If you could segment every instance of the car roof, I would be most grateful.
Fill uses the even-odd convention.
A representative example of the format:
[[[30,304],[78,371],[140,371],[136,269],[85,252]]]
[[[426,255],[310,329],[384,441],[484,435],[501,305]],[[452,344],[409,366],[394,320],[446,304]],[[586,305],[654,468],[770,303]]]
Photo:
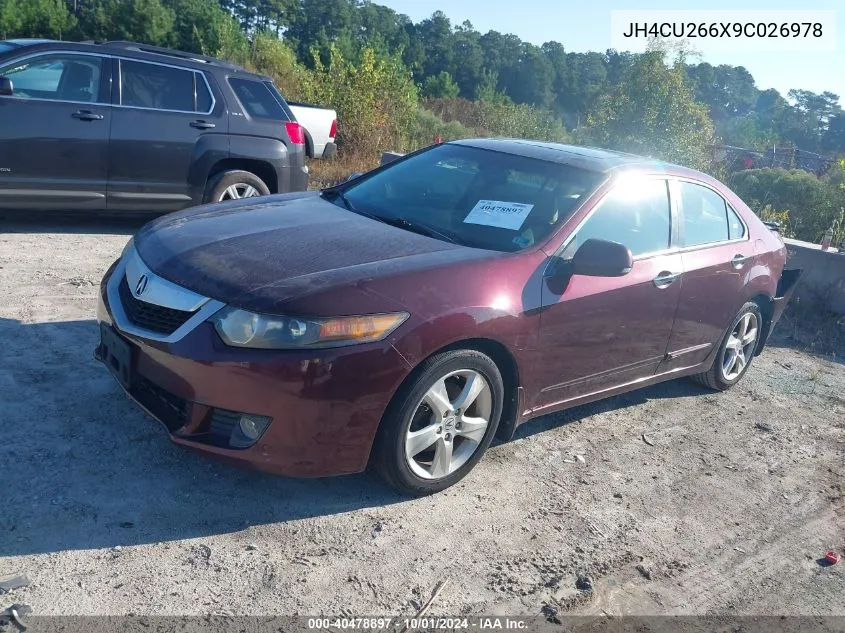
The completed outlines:
[[[118,41],[96,42],[92,41],[78,42],[71,42],[43,39],[14,39],[1,41],[13,45],[15,53],[19,53],[23,49],[32,49],[32,51],[47,51],[57,49],[61,50],[95,52],[161,63],[168,63],[198,70],[213,68],[264,80],[269,78],[248,71],[242,67],[227,61],[194,53],[159,47],[136,42]]]
[[[455,144],[569,165],[583,169],[605,173],[615,171],[641,169],[653,172],[694,177],[701,179],[710,179],[705,174],[677,165],[642,156],[612,150],[550,142],[522,139],[500,138],[484,138],[450,141]]]

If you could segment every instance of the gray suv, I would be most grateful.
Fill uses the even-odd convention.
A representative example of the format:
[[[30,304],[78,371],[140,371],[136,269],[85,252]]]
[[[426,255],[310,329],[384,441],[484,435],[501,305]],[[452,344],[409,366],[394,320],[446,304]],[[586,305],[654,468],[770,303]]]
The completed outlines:
[[[271,79],[213,58],[128,42],[76,43],[39,40],[0,40],[0,210],[26,209],[125,212],[167,212],[202,203],[307,189],[305,134]]]

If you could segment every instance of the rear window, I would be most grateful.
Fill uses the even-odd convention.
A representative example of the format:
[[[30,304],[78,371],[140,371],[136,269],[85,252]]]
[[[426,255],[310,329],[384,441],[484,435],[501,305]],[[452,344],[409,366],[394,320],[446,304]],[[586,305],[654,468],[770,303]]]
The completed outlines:
[[[230,77],[229,83],[247,114],[251,117],[285,121],[289,120],[282,106],[267,86],[263,82]]]

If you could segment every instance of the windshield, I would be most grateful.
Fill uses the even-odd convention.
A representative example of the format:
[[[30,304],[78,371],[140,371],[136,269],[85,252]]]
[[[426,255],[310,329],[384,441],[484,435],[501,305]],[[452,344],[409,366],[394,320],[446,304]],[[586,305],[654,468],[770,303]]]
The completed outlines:
[[[575,211],[581,202],[603,179],[602,174],[554,163],[460,145],[444,144],[413,156],[344,189],[343,194],[349,208],[390,221],[399,219],[410,228],[415,225],[427,228],[431,234],[465,245],[507,252],[522,250],[542,240]]]

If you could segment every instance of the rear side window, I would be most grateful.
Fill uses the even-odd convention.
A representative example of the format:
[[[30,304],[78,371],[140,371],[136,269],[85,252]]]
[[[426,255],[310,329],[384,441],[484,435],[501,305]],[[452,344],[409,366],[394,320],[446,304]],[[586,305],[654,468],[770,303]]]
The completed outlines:
[[[194,83],[195,79],[193,71],[155,64],[126,60],[121,60],[121,104],[127,106],[176,111],[194,112]]]
[[[563,252],[563,258],[568,259],[572,257],[579,246],[589,239],[597,239],[616,242],[628,247],[634,257],[666,250],[670,247],[671,233],[671,213],[666,180],[642,178],[616,185],[600,203],[598,207],[589,217]]]
[[[263,82],[230,77],[229,83],[242,106],[250,117],[270,119],[280,121],[288,121],[288,118],[281,104]]]
[[[730,236],[727,218],[727,206],[725,201],[719,194],[704,186],[687,182],[679,182],[680,198],[683,223],[683,245],[689,247],[722,242],[729,240]]]
[[[727,209],[728,213],[729,237],[731,240],[743,238],[746,231],[744,225],[739,217],[737,212],[734,209],[728,205]]]
[[[213,100],[207,84],[202,74],[200,73],[196,73],[196,111],[202,113],[206,113],[210,111],[212,107]]]

